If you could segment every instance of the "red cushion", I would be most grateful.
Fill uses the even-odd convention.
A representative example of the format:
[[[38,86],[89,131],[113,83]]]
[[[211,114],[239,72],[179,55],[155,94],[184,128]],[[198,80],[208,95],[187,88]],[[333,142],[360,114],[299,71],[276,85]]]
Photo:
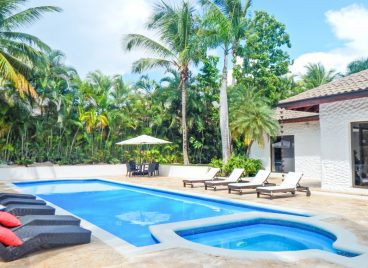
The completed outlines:
[[[0,243],[1,243],[7,246],[21,246],[23,243],[21,239],[12,231],[9,229],[0,226]]]
[[[7,227],[17,227],[21,225],[21,223],[17,217],[7,212],[4,212],[0,211],[0,224]]]

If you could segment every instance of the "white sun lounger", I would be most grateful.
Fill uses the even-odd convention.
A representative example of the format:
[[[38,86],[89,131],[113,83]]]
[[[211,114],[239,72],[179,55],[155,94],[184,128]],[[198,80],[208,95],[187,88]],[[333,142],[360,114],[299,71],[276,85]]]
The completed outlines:
[[[205,181],[214,180],[216,175],[220,170],[220,168],[210,168],[208,172],[200,178],[196,179],[187,179],[183,180],[183,186],[185,187],[190,184],[193,189],[194,184],[199,183],[204,183]]]
[[[296,191],[302,191],[306,192],[307,196],[311,195],[309,188],[310,187],[301,187],[299,183],[303,175],[302,173],[292,172],[288,172],[290,173],[287,173],[283,181],[279,186],[257,187],[257,197],[260,197],[260,195],[268,195],[272,200],[274,192],[275,193],[286,193],[291,192],[294,196]]]
[[[205,181],[205,189],[212,188],[213,188],[215,191],[217,186],[226,186],[231,183],[237,182],[240,178],[244,171],[244,169],[234,169],[230,175],[230,176],[222,180],[214,181]]]
[[[271,172],[269,171],[263,170],[259,170],[256,175],[255,177],[243,178],[244,179],[249,179],[250,181],[248,182],[232,183],[228,185],[228,193],[231,193],[232,191],[236,191],[240,193],[241,195],[243,192],[243,190],[250,189],[254,189],[258,187],[262,186],[266,183],[269,176]]]

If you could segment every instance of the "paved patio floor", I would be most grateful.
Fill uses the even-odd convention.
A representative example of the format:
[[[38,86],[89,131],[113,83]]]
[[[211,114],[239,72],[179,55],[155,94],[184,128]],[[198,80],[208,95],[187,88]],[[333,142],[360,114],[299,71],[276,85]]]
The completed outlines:
[[[38,253],[14,262],[8,263],[0,262],[0,267],[74,267],[86,267],[90,268],[97,267],[189,267],[244,267],[248,266],[255,267],[340,267],[334,264],[317,259],[310,259],[297,263],[284,262],[277,260],[250,261],[211,255],[180,248],[161,250],[154,252],[135,255],[121,254],[94,236],[91,244],[51,250]],[[336,224],[354,233],[358,238],[361,244],[368,246],[368,196],[356,196],[328,193],[323,192],[316,188],[312,188],[312,196],[308,197],[303,193],[297,193],[296,197],[288,197],[276,198],[272,200],[265,198],[258,199],[254,193],[241,195],[233,194],[229,195],[226,190],[205,191],[203,187],[187,188],[182,187],[181,179],[156,177],[128,178],[107,177],[105,178],[126,182],[159,187],[189,192],[202,193],[234,199],[274,205],[283,207],[306,210],[312,212],[324,214],[333,214],[326,221]],[[4,184],[0,184],[0,191],[11,191]],[[276,184],[278,179],[273,179]]]

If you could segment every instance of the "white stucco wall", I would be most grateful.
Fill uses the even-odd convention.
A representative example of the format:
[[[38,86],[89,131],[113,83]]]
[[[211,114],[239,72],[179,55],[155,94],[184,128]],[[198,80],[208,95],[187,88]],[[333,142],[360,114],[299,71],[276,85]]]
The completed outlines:
[[[321,142],[322,170],[322,174],[323,178],[322,183],[322,188],[330,190],[357,192],[361,192],[361,189],[353,189],[351,145],[351,122],[368,121],[368,98],[362,98],[353,100],[343,101],[320,105]]]
[[[48,166],[26,167],[20,166],[0,167],[0,182],[26,181],[31,180],[51,179],[70,178],[92,178],[109,176],[118,177],[125,176],[127,170],[125,164],[112,165],[106,164],[107,165],[100,164],[102,165],[87,165],[65,166],[52,165]],[[207,172],[209,168],[208,166],[192,166],[170,165],[160,165],[160,176],[167,177],[190,178],[199,178]]]
[[[105,164],[107,165],[86,165],[64,166],[60,166],[54,165],[50,166],[24,167],[20,166],[2,167],[0,169],[0,182],[24,181],[31,180],[47,179],[70,178],[81,178],[85,177],[94,178],[101,176],[125,176],[126,172],[126,164],[111,165]]]
[[[321,179],[320,140],[320,129],[318,120],[313,122],[295,123],[282,124],[284,130],[283,135],[294,135],[295,149],[295,172],[303,172],[305,178]],[[250,157],[262,160],[263,164],[266,169],[271,169],[271,151],[270,142],[268,139],[264,147],[260,148],[257,144],[253,145]]]
[[[264,137],[264,145],[265,146],[261,147],[256,143],[253,144],[250,153],[250,158],[257,159],[261,160],[264,168],[267,170],[271,170],[271,149],[270,140],[268,137]]]
[[[205,174],[209,170],[209,166],[192,166],[172,165],[160,165],[160,176],[167,177],[188,178],[199,178]]]

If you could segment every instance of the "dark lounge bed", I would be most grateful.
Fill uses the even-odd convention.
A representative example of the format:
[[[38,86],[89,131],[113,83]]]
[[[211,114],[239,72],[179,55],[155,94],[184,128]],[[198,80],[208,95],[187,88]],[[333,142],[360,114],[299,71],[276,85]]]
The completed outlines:
[[[0,243],[0,256],[2,260],[7,261],[15,260],[29,254],[30,253],[46,249],[90,243],[91,237],[91,231],[85,229],[81,227],[73,225],[39,225],[37,226],[22,226],[13,232],[23,241],[23,245],[18,247],[6,246]]]

